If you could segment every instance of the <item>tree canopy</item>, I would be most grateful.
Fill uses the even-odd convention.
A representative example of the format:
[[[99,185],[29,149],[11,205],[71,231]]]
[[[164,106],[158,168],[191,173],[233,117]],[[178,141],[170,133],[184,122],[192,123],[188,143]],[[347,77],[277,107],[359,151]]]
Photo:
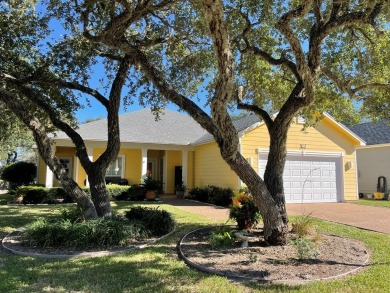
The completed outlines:
[[[266,241],[276,244],[285,243],[288,229],[282,178],[286,154],[287,133],[293,118],[298,115],[320,119],[322,111],[328,111],[339,120],[356,121],[362,115],[388,118],[390,97],[389,73],[389,1],[307,1],[220,1],[206,0],[184,1],[173,0],[105,1],[68,1],[44,0],[48,13],[39,17],[29,12],[21,14],[27,18],[23,28],[15,21],[3,32],[9,43],[5,48],[3,60],[1,80],[11,91],[27,96],[30,89],[41,94],[40,103],[32,105],[37,115],[48,116],[55,127],[60,127],[80,105],[77,99],[77,92],[88,94],[106,106],[110,102],[91,85],[91,77],[97,77],[99,66],[103,66],[105,75],[101,78],[102,88],[111,96],[116,85],[126,85],[125,102],[130,103],[139,96],[141,104],[150,104],[155,111],[170,101],[190,115],[215,138],[223,158],[247,185],[254,196],[264,220]],[[264,178],[260,178],[238,151],[239,140],[228,111],[229,107],[236,107],[256,113],[266,124],[271,140],[268,160]],[[49,19],[63,25],[64,35],[47,45]],[[201,95],[208,97],[212,113],[206,113],[198,102]],[[6,8],[3,18],[5,24],[10,13],[20,14],[20,8],[19,12]],[[117,115],[117,105],[109,111],[109,115]],[[85,155],[82,145],[77,151]],[[46,111],[48,105],[56,111]],[[91,166],[85,159],[85,169]],[[116,129],[115,122],[108,127]],[[70,136],[76,135],[69,129]]]

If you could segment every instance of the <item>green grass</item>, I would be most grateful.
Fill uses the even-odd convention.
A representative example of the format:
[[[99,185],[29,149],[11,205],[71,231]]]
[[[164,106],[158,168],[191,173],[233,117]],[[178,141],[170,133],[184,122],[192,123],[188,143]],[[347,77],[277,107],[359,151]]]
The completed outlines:
[[[294,286],[280,285],[267,285],[256,283],[234,283],[224,278],[206,274],[190,269],[177,257],[176,246],[179,239],[187,232],[213,223],[204,217],[192,214],[168,205],[161,204],[161,208],[165,209],[174,214],[179,226],[176,232],[156,244],[144,249],[102,258],[87,258],[63,260],[38,259],[7,254],[0,249],[0,292],[132,292],[264,292],[384,292],[390,285],[390,235],[360,230],[356,228],[314,220],[320,231],[355,238],[365,243],[372,253],[371,264],[362,272],[339,280],[314,282],[310,284]],[[25,225],[40,216],[53,216],[59,214],[59,206],[41,207],[10,207],[0,204],[0,236],[3,237],[13,229]],[[113,204],[114,210],[118,213],[123,213],[131,204],[118,202]]]
[[[354,203],[362,205],[374,206],[379,207],[383,207],[390,208],[390,201],[388,200],[384,200],[366,199],[359,199],[359,200],[351,202],[352,203]]]

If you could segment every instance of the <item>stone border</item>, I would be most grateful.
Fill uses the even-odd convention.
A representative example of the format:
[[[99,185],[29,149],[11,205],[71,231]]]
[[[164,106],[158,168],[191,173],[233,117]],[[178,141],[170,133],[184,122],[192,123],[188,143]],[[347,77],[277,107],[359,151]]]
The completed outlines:
[[[364,248],[367,256],[365,262],[358,267],[351,270],[347,272],[333,276],[321,278],[310,280],[295,280],[293,279],[270,281],[263,278],[257,278],[244,276],[239,274],[229,273],[206,267],[191,261],[190,259],[186,257],[181,248],[184,240],[191,234],[203,230],[211,230],[214,228],[220,226],[212,226],[210,227],[197,229],[190,232],[183,236],[178,245],[178,249],[179,257],[183,259],[186,264],[190,267],[206,273],[213,274],[235,280],[244,281],[256,281],[262,283],[287,284],[292,285],[305,284],[316,281],[337,279],[354,273],[366,266],[369,260],[369,255],[368,251]],[[339,237],[341,236],[333,235]]]
[[[176,232],[176,227],[172,231],[167,234],[148,243],[137,246],[134,246],[119,250],[112,251],[106,250],[97,251],[89,252],[83,252],[72,254],[45,254],[39,253],[25,252],[13,249],[7,246],[7,242],[11,242],[15,241],[11,238],[18,237],[11,234],[16,234],[21,232],[22,228],[14,230],[2,239],[2,246],[7,250],[17,255],[31,257],[39,258],[58,259],[66,259],[84,257],[98,257],[109,256],[136,250],[141,249],[154,244],[159,241],[171,235]]]

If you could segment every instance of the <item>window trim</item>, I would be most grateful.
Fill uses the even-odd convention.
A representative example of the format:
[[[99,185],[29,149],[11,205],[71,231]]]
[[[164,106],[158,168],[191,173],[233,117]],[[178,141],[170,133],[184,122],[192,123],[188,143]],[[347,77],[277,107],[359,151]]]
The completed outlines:
[[[125,166],[126,168],[125,161],[125,155],[121,154],[120,155],[119,153],[118,158],[122,158],[122,169],[120,173],[121,174],[115,175],[109,175],[105,174],[105,177],[112,178],[112,177],[116,177],[120,176],[122,178],[126,178],[124,177],[125,175]],[[112,163],[111,164],[115,163],[115,161]]]

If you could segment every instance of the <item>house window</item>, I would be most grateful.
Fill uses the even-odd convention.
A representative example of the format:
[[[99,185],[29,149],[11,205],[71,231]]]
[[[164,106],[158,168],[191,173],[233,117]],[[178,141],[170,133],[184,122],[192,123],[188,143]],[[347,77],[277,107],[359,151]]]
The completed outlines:
[[[72,166],[72,162],[71,158],[59,158],[59,160],[62,165],[65,169],[67,173],[67,174],[71,176]]]
[[[106,176],[109,177],[119,177],[124,178],[124,165],[125,159],[124,161],[124,156],[118,156],[117,160],[114,161],[109,167],[106,172]]]

